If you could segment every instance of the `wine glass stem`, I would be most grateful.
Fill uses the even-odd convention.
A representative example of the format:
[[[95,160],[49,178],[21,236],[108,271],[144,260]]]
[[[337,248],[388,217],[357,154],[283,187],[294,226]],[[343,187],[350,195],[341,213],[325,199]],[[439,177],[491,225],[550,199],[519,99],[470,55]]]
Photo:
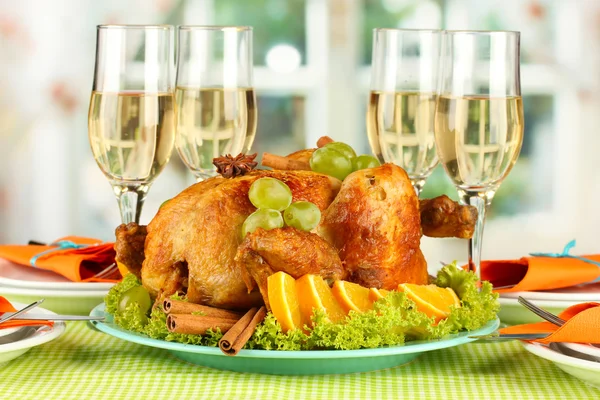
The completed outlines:
[[[416,193],[417,197],[419,197],[424,185],[425,185],[426,181],[425,179],[419,178],[411,178],[411,182],[414,189]]]
[[[477,210],[478,214],[474,231],[472,238],[469,241],[469,270],[475,273],[478,279],[481,280],[481,273],[480,268],[481,262],[482,242],[486,212],[491,202],[494,192],[470,192],[459,190],[459,195],[462,203],[474,206]]]
[[[120,210],[122,223],[126,224],[132,222],[139,224],[142,207],[149,189],[150,185],[146,184],[127,185],[117,184],[113,184],[113,188],[115,195],[116,195]]]

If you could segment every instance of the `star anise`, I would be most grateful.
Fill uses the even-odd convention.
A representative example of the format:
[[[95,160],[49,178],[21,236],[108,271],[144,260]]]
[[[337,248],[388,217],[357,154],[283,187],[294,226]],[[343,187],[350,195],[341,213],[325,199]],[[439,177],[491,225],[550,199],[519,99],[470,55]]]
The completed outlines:
[[[226,178],[231,178],[244,175],[256,167],[259,164],[253,160],[257,157],[257,153],[246,155],[242,152],[235,157],[233,157],[229,154],[219,157],[213,159],[213,163],[217,168],[217,172]]]

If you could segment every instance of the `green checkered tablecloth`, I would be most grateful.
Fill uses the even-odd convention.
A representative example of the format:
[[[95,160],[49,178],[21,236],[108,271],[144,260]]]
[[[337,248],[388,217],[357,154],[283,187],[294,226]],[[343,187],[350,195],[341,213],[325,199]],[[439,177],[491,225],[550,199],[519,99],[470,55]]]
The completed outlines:
[[[66,333],[58,339],[33,349],[24,355],[0,367],[0,399],[197,399],[329,399],[355,398],[438,399],[600,399],[600,391],[566,374],[550,362],[528,353],[517,342],[487,343],[475,343],[426,353],[407,365],[375,372],[344,375],[312,376],[275,376],[221,371],[181,362],[165,350],[152,348],[123,341],[89,328],[85,323],[70,323]]]

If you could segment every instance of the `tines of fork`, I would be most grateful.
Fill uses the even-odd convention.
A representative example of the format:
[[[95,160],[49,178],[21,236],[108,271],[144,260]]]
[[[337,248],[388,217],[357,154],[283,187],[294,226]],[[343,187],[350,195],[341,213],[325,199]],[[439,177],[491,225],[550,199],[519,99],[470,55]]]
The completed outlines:
[[[543,319],[554,324],[558,326],[562,326],[566,321],[555,315],[537,306],[524,298],[520,296],[518,298],[518,302],[525,307]]]
[[[116,278],[116,273],[118,270],[117,263],[113,263],[107,267],[103,270],[94,275],[94,278],[99,279],[107,279]]]

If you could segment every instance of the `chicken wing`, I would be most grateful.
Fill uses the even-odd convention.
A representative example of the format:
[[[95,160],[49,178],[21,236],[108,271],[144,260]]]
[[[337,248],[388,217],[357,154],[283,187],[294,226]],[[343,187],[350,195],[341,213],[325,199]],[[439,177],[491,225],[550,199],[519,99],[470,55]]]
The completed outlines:
[[[115,232],[116,240],[115,244],[116,260],[126,266],[131,273],[140,279],[142,265],[145,258],[144,249],[144,245],[147,234],[146,226],[141,226],[133,222],[126,225],[124,224],[119,225]]]
[[[327,280],[344,279],[344,270],[336,249],[316,234],[289,227],[270,230],[258,229],[247,236],[239,247],[236,259],[249,292],[251,292],[257,284],[266,306],[270,309],[268,299],[267,278],[274,273],[281,271],[285,272],[295,278],[299,278],[306,274],[313,274],[320,275]]]
[[[466,205],[460,205],[444,195],[431,199],[426,199],[420,200],[420,205],[421,225],[423,234],[430,237],[454,237],[466,239],[471,238],[474,232],[476,222],[478,214],[477,210],[474,206]]]

